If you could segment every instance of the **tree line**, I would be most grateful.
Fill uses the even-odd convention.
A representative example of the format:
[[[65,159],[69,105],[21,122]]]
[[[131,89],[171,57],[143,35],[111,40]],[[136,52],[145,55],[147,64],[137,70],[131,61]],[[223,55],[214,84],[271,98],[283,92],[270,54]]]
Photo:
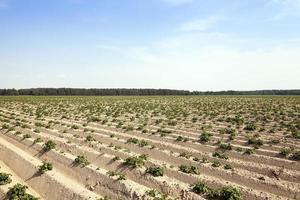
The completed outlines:
[[[43,96],[144,96],[165,95],[163,96],[170,95],[300,95],[300,90],[266,90],[244,91],[232,91],[234,90],[226,91],[193,91],[183,90],[161,89],[93,89],[71,88],[34,88],[30,89],[0,89],[0,96],[16,96],[20,95]]]

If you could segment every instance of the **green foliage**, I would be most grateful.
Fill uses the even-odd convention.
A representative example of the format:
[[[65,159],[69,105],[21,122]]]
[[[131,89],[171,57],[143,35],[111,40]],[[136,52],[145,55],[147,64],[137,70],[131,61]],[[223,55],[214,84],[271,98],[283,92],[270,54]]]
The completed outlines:
[[[10,177],[12,175],[5,173],[0,173],[0,185],[5,185],[11,183],[12,181]]]
[[[228,187],[224,187],[220,190],[219,195],[219,199],[222,200],[242,200],[241,194],[239,189],[236,188],[231,186],[226,186]]]
[[[71,126],[71,128],[76,130],[79,129],[79,126],[74,124]]]
[[[56,142],[55,144],[52,140],[48,140],[43,146],[43,150],[45,151],[49,151],[53,149],[55,149],[56,145]]]
[[[52,163],[44,162],[43,163],[39,168],[39,172],[43,174],[48,171],[52,170],[53,168],[53,167]]]
[[[292,159],[296,161],[300,161],[300,151],[295,151],[297,152],[292,153],[291,158]]]
[[[199,140],[200,138],[200,142],[205,143],[210,141],[210,137],[213,135],[211,133],[203,132],[200,136]]]
[[[279,151],[279,154],[284,157],[286,157],[292,152],[290,148],[284,147]]]
[[[148,146],[149,144],[147,141],[142,139],[143,140],[139,140],[135,138],[129,138],[126,143],[136,144],[137,145],[141,147]]]
[[[207,186],[206,184],[202,183],[196,183],[191,186],[192,187],[192,191],[195,193],[200,195],[201,194],[205,194],[209,193],[212,189]]]
[[[146,160],[147,160],[147,156],[145,155],[141,155],[137,157],[134,156],[130,157],[128,157],[123,163],[124,165],[128,165],[134,167],[140,167],[144,165]]]
[[[229,170],[234,168],[229,164],[226,164],[225,166],[224,164],[224,169]]]
[[[74,163],[81,166],[82,167],[84,167],[90,164],[90,163],[86,157],[85,155],[79,155],[75,158]]]
[[[96,200],[111,200],[111,198],[106,196],[104,197]]]
[[[215,190],[209,187],[204,183],[196,183],[192,185],[191,186],[191,190],[195,193],[200,195],[204,195],[207,199],[228,200],[242,200],[241,194],[240,190],[236,188],[231,186],[227,186],[222,188],[218,190]]]
[[[23,137],[23,139],[31,138],[31,135],[27,134],[26,133]]]
[[[214,157],[227,160],[228,158],[229,157],[225,154],[221,152],[215,152],[211,155]]]
[[[91,142],[91,141],[95,141],[95,140],[91,135],[87,135],[89,136],[86,136],[86,141]]]
[[[200,174],[200,173],[197,167],[195,166],[181,165],[179,167],[179,171],[189,174],[196,174],[196,175]]]
[[[164,169],[161,167],[157,166],[153,166],[148,168],[147,167],[146,173],[148,173],[154,176],[155,177],[163,176],[164,174]]]
[[[214,160],[216,161],[213,161],[212,166],[215,167],[220,167],[221,165],[221,164],[218,160]]]
[[[244,128],[244,130],[251,131],[257,130],[255,129],[257,128],[256,125],[254,123],[248,123]]]
[[[221,143],[219,146],[220,149],[227,150],[232,150],[232,145],[229,143]]]
[[[36,138],[33,142],[33,144],[40,143],[44,141],[40,138]]]
[[[251,144],[258,146],[262,146],[263,145],[263,141],[260,139],[256,138],[252,137],[254,138],[249,138],[248,140],[248,144],[252,145]]]
[[[115,162],[116,161],[122,159],[120,157],[116,156],[111,160]]]
[[[219,132],[222,134],[231,134],[235,133],[235,129],[229,128],[221,128],[223,129],[219,129]]]
[[[9,188],[9,190],[6,195],[6,198],[9,200],[37,200],[39,199],[27,193],[26,192],[26,191],[28,187],[20,184],[17,184],[13,186],[14,187]]]
[[[126,143],[138,144],[139,142],[139,140],[135,138],[129,138]]]
[[[256,152],[252,149],[245,149],[243,154],[248,155],[254,154]]]
[[[126,178],[124,174],[111,171],[108,171],[107,174],[112,177],[117,176],[118,177],[117,180],[121,181],[122,180],[126,180]]]

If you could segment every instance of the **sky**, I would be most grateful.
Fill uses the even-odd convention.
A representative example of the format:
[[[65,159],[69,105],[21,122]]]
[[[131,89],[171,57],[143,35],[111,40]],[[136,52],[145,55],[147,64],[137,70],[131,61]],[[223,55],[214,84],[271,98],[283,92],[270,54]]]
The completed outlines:
[[[0,0],[0,88],[70,87],[75,88],[161,88],[195,90],[204,91],[215,90],[300,89],[300,0],[41,0]]]

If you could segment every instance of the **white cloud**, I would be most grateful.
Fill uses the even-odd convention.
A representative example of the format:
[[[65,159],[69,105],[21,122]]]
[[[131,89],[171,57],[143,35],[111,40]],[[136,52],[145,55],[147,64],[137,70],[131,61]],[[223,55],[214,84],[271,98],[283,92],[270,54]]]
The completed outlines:
[[[161,0],[164,2],[169,4],[173,6],[183,5],[184,4],[191,3],[195,0]]]
[[[187,22],[181,26],[180,30],[183,31],[205,31],[209,30],[209,29],[220,21],[224,19],[223,18],[219,16],[212,16],[205,19],[200,19],[194,20]]]

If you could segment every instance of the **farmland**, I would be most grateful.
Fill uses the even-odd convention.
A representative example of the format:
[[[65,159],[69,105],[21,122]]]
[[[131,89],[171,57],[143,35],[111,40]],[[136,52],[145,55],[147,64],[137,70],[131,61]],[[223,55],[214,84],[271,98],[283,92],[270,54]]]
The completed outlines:
[[[0,97],[0,198],[14,199],[15,195],[21,195],[21,199],[43,199],[48,200],[71,199],[111,200],[141,199],[150,200],[197,199],[244,200],[261,199],[300,199],[300,97],[292,96],[196,96],[88,97],[75,96],[57,97],[46,97],[21,96],[17,97]]]

